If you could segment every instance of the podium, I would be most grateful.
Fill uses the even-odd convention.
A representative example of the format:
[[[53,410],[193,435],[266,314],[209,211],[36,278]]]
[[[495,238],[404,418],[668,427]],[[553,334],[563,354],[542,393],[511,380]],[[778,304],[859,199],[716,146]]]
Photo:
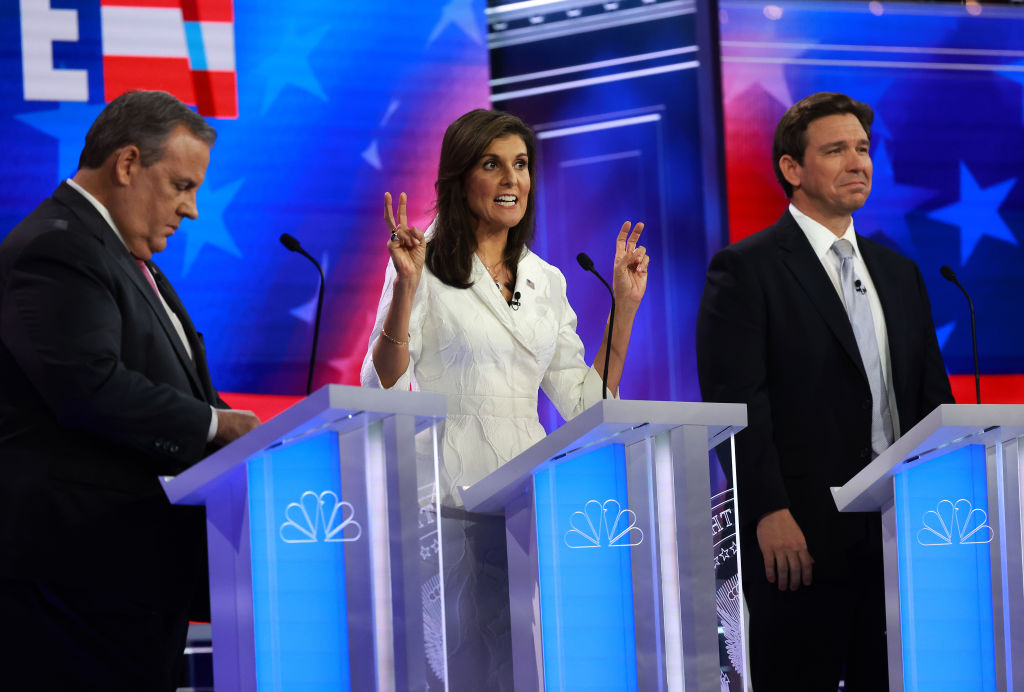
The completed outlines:
[[[1022,559],[1021,471],[1024,458],[1024,405],[941,405],[833,494],[839,511],[881,511],[882,521],[890,682],[890,691],[1000,691],[1024,688],[1024,563]]]
[[[710,509],[709,450],[746,426],[745,405],[605,400],[590,408],[461,493],[469,512],[505,512],[514,679],[517,692],[536,690],[721,690]]]
[[[362,690],[445,689],[444,620],[438,534],[438,424],[445,415],[444,395],[388,391],[333,385],[323,388],[176,477],[165,480],[164,490],[173,504],[206,505],[215,685],[218,692],[281,690]]]

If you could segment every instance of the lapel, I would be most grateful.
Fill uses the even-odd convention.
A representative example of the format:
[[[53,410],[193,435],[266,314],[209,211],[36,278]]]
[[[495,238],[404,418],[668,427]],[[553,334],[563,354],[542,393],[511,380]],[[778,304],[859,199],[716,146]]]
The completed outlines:
[[[70,208],[91,233],[102,243],[125,280],[135,287],[151,310],[172,346],[181,366],[187,374],[195,392],[205,397],[204,390],[198,376],[195,365],[189,357],[166,312],[133,257],[106,221],[88,201],[63,181],[54,193],[56,199]],[[170,291],[175,301],[168,300],[168,291],[160,290],[165,299],[182,321],[186,333],[193,342],[193,353],[197,352],[192,334],[196,333],[176,296]],[[159,271],[153,272],[155,264],[147,263],[155,279]]]
[[[848,315],[833,285],[803,232],[787,210],[775,227],[783,261],[863,377],[867,383],[867,377]]]
[[[205,349],[199,339],[198,334],[183,304],[170,283],[153,261],[149,259],[146,263],[163,298],[180,321],[192,352],[192,358],[189,357],[162,306],[155,300],[159,307],[159,313],[171,330],[172,340],[179,358],[187,371],[198,394],[209,403],[212,401],[205,379],[199,374],[207,372],[205,357]],[[152,295],[152,289],[148,292]]]
[[[523,309],[515,311],[506,303],[501,293],[497,288],[480,259],[474,254],[471,275],[472,286],[470,290],[477,299],[513,337],[531,354],[536,355],[533,342],[523,328],[523,319],[528,311]],[[518,291],[526,297],[527,280],[536,283],[537,279],[530,270],[534,263],[527,260],[531,255],[527,250],[520,260],[517,270],[517,280],[514,292]],[[531,289],[527,289],[531,293],[535,292]]]

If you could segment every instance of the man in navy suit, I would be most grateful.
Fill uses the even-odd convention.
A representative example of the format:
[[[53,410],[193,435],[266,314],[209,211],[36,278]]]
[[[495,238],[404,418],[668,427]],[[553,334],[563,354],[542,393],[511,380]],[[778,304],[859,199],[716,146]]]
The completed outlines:
[[[874,114],[870,107],[841,94],[816,93],[787,110],[776,130],[773,145],[774,172],[792,204],[775,224],[716,253],[710,264],[697,324],[698,370],[704,400],[747,404],[749,426],[736,437],[736,476],[744,590],[750,615],[750,673],[755,691],[834,691],[843,677],[847,692],[888,690],[880,517],[876,514],[838,514],[829,489],[842,484],[939,404],[954,402],[937,343],[928,298],[920,272],[912,261],[855,233],[851,214],[866,203],[871,189],[870,129]],[[729,469],[729,450],[719,449],[720,460]]]
[[[253,413],[229,410],[211,384],[202,340],[169,282],[152,261],[184,218],[197,218],[196,194],[206,172],[216,132],[184,104],[165,92],[129,92],[110,103],[88,130],[78,172],[9,233],[0,245],[0,530],[0,615],[6,632],[0,652],[0,685],[33,690],[169,690],[177,686],[188,621],[207,611],[203,509],[171,506],[162,492],[158,476],[176,474],[259,424]]]

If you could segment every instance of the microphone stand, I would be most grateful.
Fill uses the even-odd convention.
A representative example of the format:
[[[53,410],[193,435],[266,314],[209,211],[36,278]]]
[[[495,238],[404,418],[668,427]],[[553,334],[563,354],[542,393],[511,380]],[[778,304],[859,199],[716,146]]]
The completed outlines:
[[[976,330],[975,316],[975,312],[971,298],[966,290],[959,281],[954,271],[948,266],[945,265],[940,268],[940,273],[944,278],[957,286],[964,294],[968,302],[971,325],[972,347],[973,353],[976,396],[976,403],[981,404],[980,385],[980,375],[978,361],[978,354]]]
[[[613,289],[595,268],[593,262],[589,256],[584,253],[577,254],[577,261],[583,269],[592,273],[605,285],[612,298],[608,326],[608,332],[606,338],[605,359],[602,378],[603,386],[603,393],[602,398],[607,400],[607,393],[608,371],[610,359],[610,351],[615,312],[615,302]]]
[[[325,277],[320,264],[307,252],[301,246],[298,240],[286,233],[280,236],[281,243],[289,250],[300,254],[310,260],[318,270],[320,278],[318,298],[311,356],[308,371],[306,391],[307,396],[311,394],[321,320],[325,283]]]

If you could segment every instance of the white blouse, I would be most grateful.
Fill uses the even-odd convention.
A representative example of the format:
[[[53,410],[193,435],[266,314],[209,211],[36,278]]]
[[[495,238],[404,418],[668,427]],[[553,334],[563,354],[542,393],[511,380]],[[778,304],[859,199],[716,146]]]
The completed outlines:
[[[473,256],[470,288],[459,289],[444,284],[424,266],[411,311],[409,344],[410,366],[393,387],[447,394],[447,416],[444,428],[443,460],[449,487],[471,485],[545,436],[537,414],[537,388],[543,389],[564,419],[571,419],[602,398],[602,377],[584,362],[584,347],[576,332],[577,318],[567,300],[565,279],[560,271],[527,250],[519,261],[515,291],[520,293],[520,309],[511,308],[477,256]],[[371,355],[390,306],[396,272],[389,260],[378,310],[361,371],[361,386],[381,388]]]

